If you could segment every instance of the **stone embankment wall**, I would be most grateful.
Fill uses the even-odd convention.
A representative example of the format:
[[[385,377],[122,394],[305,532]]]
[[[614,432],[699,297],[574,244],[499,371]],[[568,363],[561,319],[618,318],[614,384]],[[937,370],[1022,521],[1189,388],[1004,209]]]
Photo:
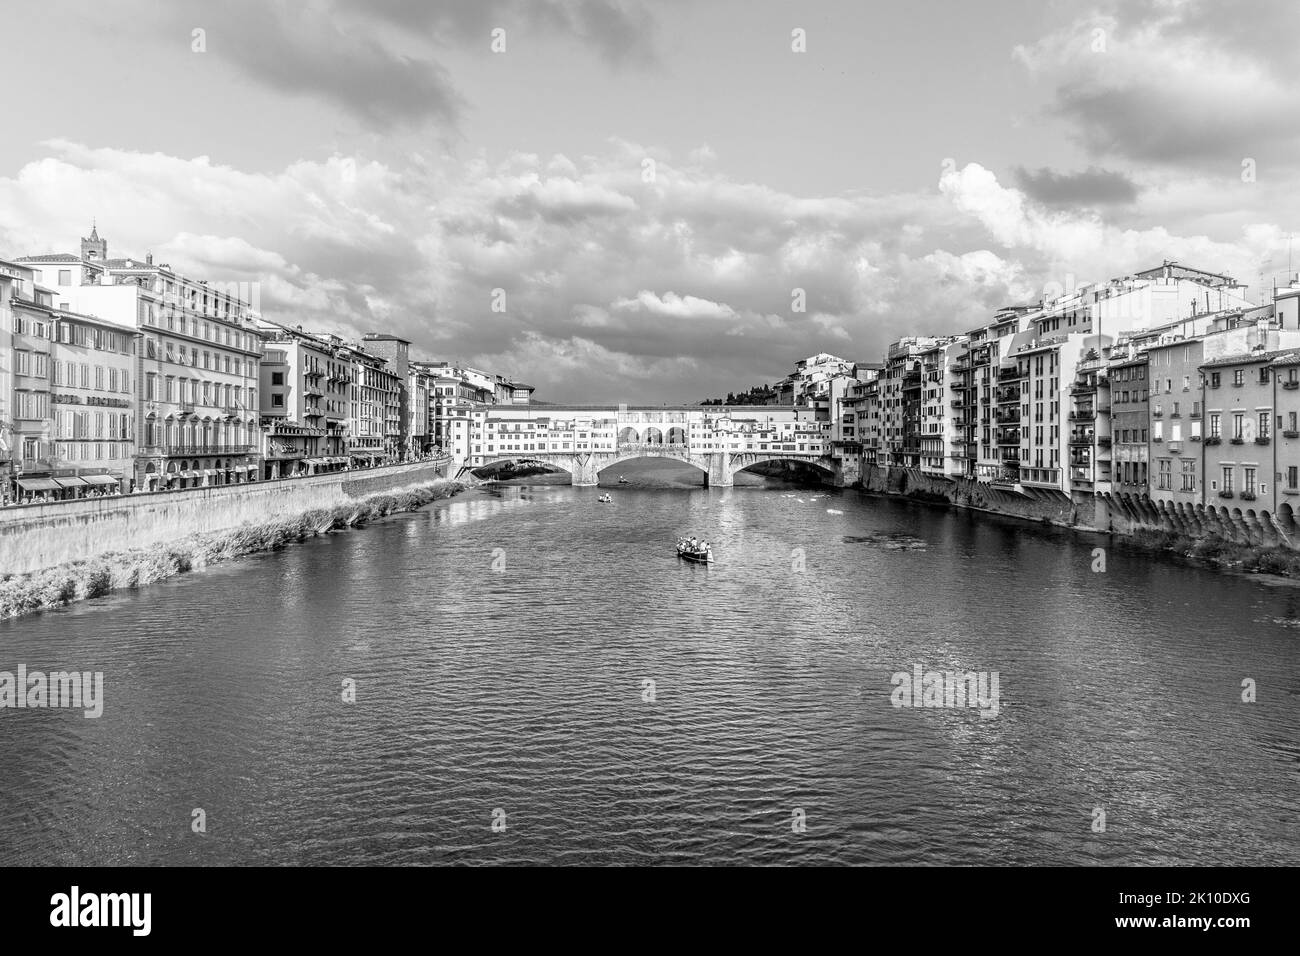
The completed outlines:
[[[1263,510],[1197,505],[1173,505],[1132,496],[1079,494],[1071,498],[1050,490],[1027,489],[1026,494],[995,489],[986,484],[966,479],[941,480],[912,469],[863,465],[859,486],[865,491],[909,497],[1085,530],[1132,536],[1153,532],[1176,535],[1189,539],[1217,539],[1252,548],[1278,548],[1300,549],[1300,536],[1289,507],[1279,516]]]
[[[446,474],[446,459],[298,478],[133,495],[0,508],[0,574],[24,574],[109,553],[142,548],[178,540],[190,534],[217,532],[335,505],[369,495],[427,483]]]

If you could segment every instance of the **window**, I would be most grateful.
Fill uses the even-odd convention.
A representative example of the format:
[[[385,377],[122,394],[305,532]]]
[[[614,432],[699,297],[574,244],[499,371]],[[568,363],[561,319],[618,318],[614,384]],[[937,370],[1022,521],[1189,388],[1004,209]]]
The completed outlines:
[[[1269,435],[1270,422],[1271,416],[1269,412],[1260,412],[1258,415],[1258,433],[1259,437],[1267,439]]]
[[[70,286],[72,283],[71,270],[58,270],[58,284],[61,286]]]
[[[272,402],[272,407],[277,408],[284,408],[284,395],[276,393],[271,396]]]
[[[1233,413],[1233,439],[1238,440],[1243,439],[1244,417],[1244,413]]]
[[[284,384],[285,376],[283,372],[273,372],[271,376],[271,384],[274,386],[283,386]]]
[[[1240,386],[1244,384],[1244,369],[1236,369],[1233,373],[1233,382],[1234,386]],[[1224,489],[1228,491],[1232,489]]]
[[[1220,428],[1221,414],[1216,412],[1209,415],[1209,436],[1213,438],[1220,438]]]
[[[1300,467],[1294,466],[1288,466],[1287,471],[1287,485],[1288,489],[1293,490],[1300,488]]]
[[[1221,373],[1217,372],[1213,372],[1210,376],[1210,388],[1219,388],[1221,383]]]
[[[1233,467],[1227,466],[1222,468],[1222,490],[1230,493],[1233,489]]]
[[[1172,461],[1169,459],[1159,459],[1158,462],[1159,469],[1158,474],[1158,484],[1157,486],[1159,490],[1172,490]]]
[[[1243,492],[1254,495],[1257,491],[1256,476],[1256,468],[1252,467],[1245,467],[1244,471]]]

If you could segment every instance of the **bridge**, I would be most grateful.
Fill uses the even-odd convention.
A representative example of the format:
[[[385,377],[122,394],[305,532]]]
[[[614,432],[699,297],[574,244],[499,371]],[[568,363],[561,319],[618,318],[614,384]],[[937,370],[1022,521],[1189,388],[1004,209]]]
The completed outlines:
[[[531,405],[527,406],[488,406],[476,411],[468,444],[474,449],[463,465],[473,471],[501,463],[536,462],[569,472],[575,486],[597,485],[600,473],[625,462],[647,458],[671,459],[690,465],[703,472],[706,487],[732,487],[735,475],[753,466],[776,462],[800,462],[815,468],[836,485],[857,477],[845,475],[841,459],[832,455],[829,423],[816,421],[810,409],[779,406],[645,406]]]

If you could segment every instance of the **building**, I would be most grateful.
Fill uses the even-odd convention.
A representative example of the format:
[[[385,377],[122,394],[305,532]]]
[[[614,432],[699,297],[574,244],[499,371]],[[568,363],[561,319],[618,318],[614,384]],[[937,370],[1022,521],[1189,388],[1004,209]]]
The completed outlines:
[[[236,285],[227,287],[179,275],[167,263],[155,264],[152,257],[109,259],[108,244],[93,228],[78,258],[64,254],[29,256],[18,261],[37,272],[37,282],[49,281],[54,306],[140,331],[134,378],[138,408],[134,477],[136,486],[149,490],[188,487],[255,480],[258,475],[260,456],[259,365],[262,347],[249,289]]]
[[[1112,490],[1122,495],[1140,497],[1148,495],[1150,454],[1149,437],[1150,421],[1148,393],[1148,364],[1146,353],[1133,354],[1127,348],[1116,347],[1111,349],[1109,370],[1111,407],[1110,430],[1112,442]]]
[[[348,467],[349,412],[352,368],[351,355],[338,337],[303,332],[301,328],[290,328],[263,320],[259,326],[264,342],[260,370],[260,417],[263,434],[262,467],[264,480],[335,471]]]
[[[1289,361],[1293,353],[1261,350],[1209,360],[1203,363],[1206,424],[1204,470],[1205,479],[1204,503],[1276,513],[1277,493],[1275,450],[1272,445],[1275,402],[1275,359]],[[1157,450],[1152,453],[1156,461],[1157,478],[1168,466],[1163,463],[1169,459]]]
[[[410,342],[397,336],[385,333],[368,333],[363,336],[361,347],[367,352],[384,360],[388,370],[394,376],[396,389],[393,395],[386,396],[383,415],[384,453],[391,460],[403,460],[410,457],[410,430],[412,397],[410,393]]]
[[[2,456],[0,496],[5,501],[31,498],[74,498],[95,492],[132,490],[136,404],[133,387],[136,363],[136,331],[96,317],[54,307],[54,292],[37,284],[33,267],[0,262],[0,295],[4,298],[5,319],[0,351],[0,452]]]
[[[372,466],[395,460],[400,456],[402,424],[401,415],[401,399],[402,383],[384,358],[373,354],[357,343],[346,348],[351,368],[350,375],[348,455],[354,464],[360,466]]]

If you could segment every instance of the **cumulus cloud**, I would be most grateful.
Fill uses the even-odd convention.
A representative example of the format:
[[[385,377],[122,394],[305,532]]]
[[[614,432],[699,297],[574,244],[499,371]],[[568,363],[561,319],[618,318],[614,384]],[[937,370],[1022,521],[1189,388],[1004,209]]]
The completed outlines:
[[[947,333],[975,328],[1000,306],[1034,301],[1047,283],[1124,274],[1167,257],[1249,278],[1261,256],[1285,254],[1286,232],[1270,219],[1233,223],[1214,235],[1117,224],[1094,213],[1049,207],[975,163],[947,172],[934,190],[884,195],[801,196],[729,178],[723,171],[659,151],[655,182],[642,181],[639,160],[649,149],[615,140],[601,154],[572,157],[516,153],[494,163],[480,157],[461,163],[394,165],[355,155],[292,163],[279,170],[252,172],[199,157],[186,158],[55,141],[43,145],[45,155],[0,181],[0,256],[75,249],[93,211],[114,255],[153,255],[190,274],[215,281],[256,283],[261,309],[270,319],[356,338],[366,331],[390,331],[412,340],[419,356],[465,360],[530,381],[546,400],[616,399],[652,401],[711,396],[721,385],[776,379],[798,358],[821,351],[876,361],[889,341],[916,332]],[[1137,204],[1178,200],[1158,189],[1143,193]]]

